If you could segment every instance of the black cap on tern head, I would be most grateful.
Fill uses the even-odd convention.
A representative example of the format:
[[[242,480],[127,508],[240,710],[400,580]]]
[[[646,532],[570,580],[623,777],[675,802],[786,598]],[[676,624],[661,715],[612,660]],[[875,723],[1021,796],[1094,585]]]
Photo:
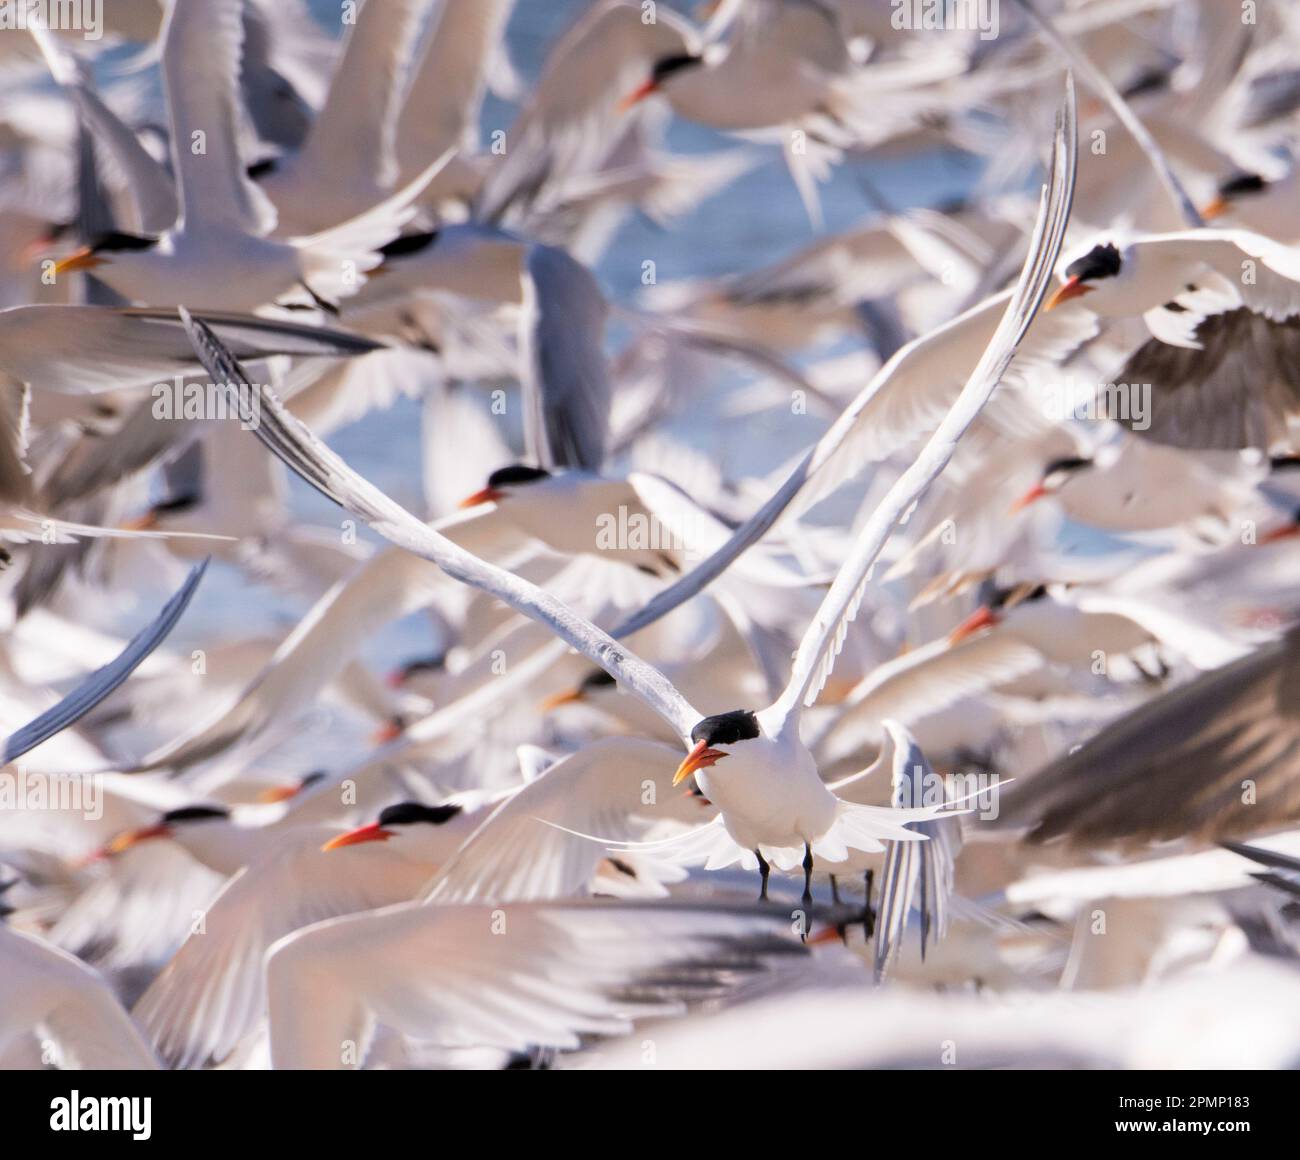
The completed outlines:
[[[94,254],[149,250],[158,244],[159,238],[114,231],[110,231],[99,236],[90,248]]]
[[[1267,184],[1261,175],[1257,173],[1241,172],[1228,177],[1218,185],[1217,192],[1221,197],[1229,198],[1245,194],[1258,193],[1264,190]]]
[[[656,60],[652,70],[652,83],[657,86],[670,76],[685,69],[697,66],[703,63],[703,58],[697,55],[689,54],[675,54]]]
[[[531,483],[550,477],[550,473],[544,469],[529,466],[521,464],[515,464],[495,470],[489,477],[487,482],[488,488],[498,488],[502,486]]]
[[[1121,251],[1112,243],[1106,243],[1092,247],[1090,251],[1067,266],[1065,272],[1067,278],[1076,278],[1082,281],[1092,281],[1117,275],[1120,271],[1122,264]]]
[[[462,806],[455,804],[432,806],[407,801],[386,807],[379,815],[378,824],[383,827],[421,823],[439,825],[443,824],[460,814],[463,810]]]
[[[1045,467],[1043,473],[1044,479],[1059,472],[1072,472],[1093,466],[1092,459],[1075,456],[1067,456],[1050,461]]]
[[[733,744],[738,741],[760,737],[760,730],[754,711],[740,709],[704,718],[691,731],[691,741],[696,742],[705,742],[708,746]]]
[[[1045,599],[1048,594],[1046,586],[1042,584],[1021,584],[1008,588],[997,589],[986,602],[991,609],[1003,609],[1017,606],[1024,603]]]
[[[216,806],[195,805],[174,809],[163,814],[162,821],[164,825],[172,825],[211,820],[226,819],[230,817],[230,811],[224,807]]]
[[[581,681],[579,688],[585,692],[593,689],[611,687],[616,684],[615,678],[603,669],[596,669],[591,672]]]
[[[154,514],[176,514],[185,512],[193,509],[201,503],[202,497],[196,492],[187,492],[169,498],[154,505],[151,510]]]
[[[436,243],[440,233],[439,229],[429,231],[400,235],[379,248],[379,252],[386,259],[409,256],[423,251]]]

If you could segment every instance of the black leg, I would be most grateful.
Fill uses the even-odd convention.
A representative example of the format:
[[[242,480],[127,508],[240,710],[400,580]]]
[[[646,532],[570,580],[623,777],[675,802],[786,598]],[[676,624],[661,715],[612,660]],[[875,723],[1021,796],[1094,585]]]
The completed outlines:
[[[838,905],[841,901],[839,895],[837,877],[834,875],[830,875],[830,883],[833,902]]]
[[[805,857],[803,861],[803,865],[805,880],[802,901],[805,905],[811,904],[813,900],[811,885],[814,862],[810,844],[805,842]]]
[[[863,919],[864,936],[868,941],[873,937],[875,929],[875,912],[872,906],[872,892],[874,876],[874,870],[868,869],[865,873],[864,879],[865,891],[865,905]]]
[[[759,901],[768,901],[768,883],[770,872],[770,867],[768,863],[764,858],[759,850],[755,848],[754,852],[758,861],[761,878],[761,888]]]

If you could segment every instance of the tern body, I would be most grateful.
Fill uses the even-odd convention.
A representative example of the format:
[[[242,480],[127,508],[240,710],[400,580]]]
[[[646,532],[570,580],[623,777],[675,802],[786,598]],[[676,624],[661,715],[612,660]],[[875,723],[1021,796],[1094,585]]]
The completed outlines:
[[[96,276],[133,303],[160,306],[191,305],[197,309],[248,310],[275,299],[293,289],[306,275],[298,249],[289,243],[256,237],[240,231],[213,226],[199,229],[168,232],[150,249],[93,256],[85,265],[95,270]]]
[[[760,736],[736,747],[727,757],[695,775],[702,794],[721,808],[724,826],[742,850],[768,850],[794,848],[817,842],[833,825],[839,801],[821,780],[811,753],[797,736],[790,733],[770,735],[763,729],[764,714],[758,714]]]

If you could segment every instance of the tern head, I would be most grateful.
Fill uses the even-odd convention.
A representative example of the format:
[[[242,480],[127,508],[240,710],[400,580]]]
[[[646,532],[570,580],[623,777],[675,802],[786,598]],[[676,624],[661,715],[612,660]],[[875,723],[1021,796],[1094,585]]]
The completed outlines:
[[[1119,276],[1124,266],[1124,258],[1118,246],[1113,242],[1105,242],[1094,246],[1067,266],[1064,272],[1065,281],[1048,300],[1045,309],[1050,310],[1071,299],[1081,297],[1094,291],[1099,283]]]
[[[169,518],[190,512],[202,502],[202,497],[197,493],[184,493],[153,505],[143,514],[123,522],[120,526],[124,530],[153,530],[158,528]]]
[[[588,673],[578,685],[547,697],[541,704],[541,712],[546,713],[566,704],[583,702],[593,693],[599,690],[616,687],[616,680],[603,669],[597,668]]]
[[[406,729],[408,723],[406,718],[400,714],[396,714],[386,719],[371,735],[370,740],[371,744],[377,746],[386,745],[402,736]]]
[[[322,781],[326,776],[326,770],[314,770],[296,781],[270,787],[259,794],[256,800],[263,804],[272,804],[290,800],[312,786]]]
[[[1058,492],[1080,472],[1095,465],[1092,459],[1075,456],[1068,456],[1051,461],[1045,467],[1040,480],[1016,500],[1009,511],[1013,514],[1020,511],[1041,499]]]
[[[627,111],[651,95],[662,90],[672,77],[704,64],[706,59],[699,54],[677,53],[657,59],[654,63],[650,75],[644,82],[620,101],[619,105],[620,111]]]
[[[386,807],[380,814],[377,821],[338,835],[322,846],[322,851],[327,852],[353,845],[377,841],[385,841],[403,834],[417,832],[416,827],[441,827],[464,811],[461,805],[453,803],[431,806],[411,801],[407,801]]]
[[[496,470],[490,475],[484,488],[465,498],[460,504],[460,508],[470,508],[486,502],[500,502],[514,492],[543,480],[551,478],[550,473],[544,469],[521,464],[515,464]]]
[[[727,756],[731,747],[744,741],[758,738],[761,732],[756,714],[749,710],[740,709],[704,718],[691,731],[692,748],[675,772],[672,785],[676,785],[700,769],[709,768]]]
[[[98,856],[113,856],[150,839],[174,837],[183,830],[187,832],[192,828],[219,821],[224,822],[230,820],[230,811],[222,806],[196,805],[174,809],[163,814],[155,824],[120,833],[102,848]]]
[[[1000,589],[994,592],[987,602],[978,608],[949,634],[949,647],[954,646],[982,631],[1000,625],[1011,608],[1029,602],[1044,599],[1048,594],[1046,586],[1041,584],[1023,583],[1010,588]]]
[[[399,689],[405,686],[412,678],[425,674],[443,672],[446,667],[446,657],[444,653],[434,653],[427,656],[413,659],[388,674],[386,681],[390,688]]]
[[[102,236],[92,244],[81,248],[55,263],[54,272],[56,276],[65,272],[79,270],[90,270],[111,263],[114,254],[148,250],[158,245],[159,238],[119,232],[114,231]]]
[[[423,251],[436,244],[440,236],[440,229],[400,235],[379,248],[378,252],[386,259],[407,257]]]
[[[1210,221],[1222,216],[1231,210],[1238,201],[1263,193],[1269,184],[1260,174],[1252,172],[1237,172],[1218,184],[1215,197],[1199,211],[1204,220]]]

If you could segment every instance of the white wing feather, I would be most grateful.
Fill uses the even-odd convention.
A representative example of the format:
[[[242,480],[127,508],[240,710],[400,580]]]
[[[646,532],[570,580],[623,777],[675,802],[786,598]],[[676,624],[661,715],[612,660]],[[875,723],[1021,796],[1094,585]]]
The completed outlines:
[[[354,471],[287,412],[273,392],[263,384],[261,420],[255,434],[296,473],[390,541],[435,564],[452,577],[490,595],[544,625],[642,699],[685,739],[702,715],[689,704],[660,671],[639,658],[556,598],[534,585],[476,557],[447,540]],[[183,313],[195,349],[216,382],[248,385],[249,377],[206,325]]]
[[[829,675],[880,552],[896,525],[946,466],[964,432],[971,425],[1005,373],[1046,292],[1068,220],[1074,184],[1077,140],[1073,87],[1071,83],[1058,123],[1050,180],[1044,190],[1034,237],[1018,285],[996,333],[955,403],[912,464],[904,471],[864,526],[853,549],[799,646],[789,685],[775,708],[787,719],[815,700]]]

